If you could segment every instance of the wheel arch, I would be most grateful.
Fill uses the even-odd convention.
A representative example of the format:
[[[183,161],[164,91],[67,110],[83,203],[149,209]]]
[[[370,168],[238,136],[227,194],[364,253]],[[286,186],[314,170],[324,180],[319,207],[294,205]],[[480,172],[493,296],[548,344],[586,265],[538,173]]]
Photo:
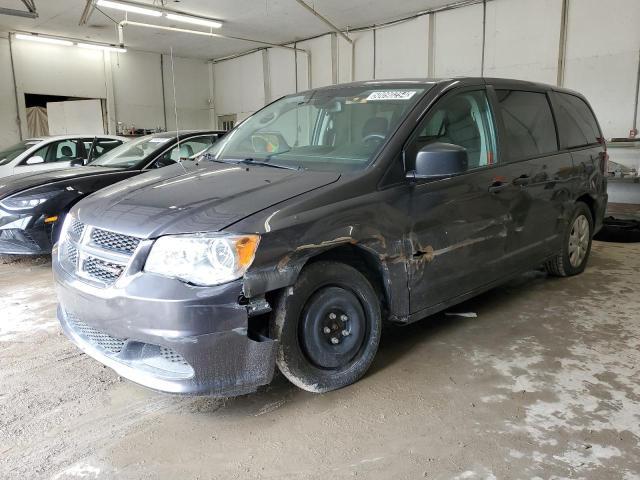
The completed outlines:
[[[584,193],[576,198],[576,203],[579,202],[586,204],[589,209],[592,219],[592,223],[593,221],[595,225],[596,217],[596,202],[595,198],[588,193]]]

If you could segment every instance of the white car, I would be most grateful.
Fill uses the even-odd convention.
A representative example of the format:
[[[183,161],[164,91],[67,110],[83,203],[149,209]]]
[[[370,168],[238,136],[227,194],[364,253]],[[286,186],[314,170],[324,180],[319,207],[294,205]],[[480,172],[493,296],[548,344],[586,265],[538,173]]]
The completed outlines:
[[[67,135],[28,139],[7,148],[0,148],[0,178],[16,174],[48,170],[67,168],[74,165],[84,165],[89,158],[93,160],[125,142],[126,138],[108,135]]]

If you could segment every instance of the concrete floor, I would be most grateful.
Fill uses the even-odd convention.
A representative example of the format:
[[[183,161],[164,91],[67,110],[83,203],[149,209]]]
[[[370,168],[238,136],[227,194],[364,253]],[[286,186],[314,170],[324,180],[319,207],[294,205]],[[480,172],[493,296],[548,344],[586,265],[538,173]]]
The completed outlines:
[[[595,243],[588,271],[572,279],[553,279],[537,271],[451,310],[458,312],[477,312],[478,318],[437,316],[414,325],[387,331],[372,371],[355,386],[319,396],[297,390],[280,377],[258,394],[232,399],[183,398],[156,393],[119,379],[114,373],[78,351],[61,335],[54,318],[54,299],[48,262],[41,260],[0,266],[1,312],[0,331],[0,478],[100,479],[105,478],[253,479],[326,478],[409,479],[490,479],[543,478],[640,479],[640,244]]]

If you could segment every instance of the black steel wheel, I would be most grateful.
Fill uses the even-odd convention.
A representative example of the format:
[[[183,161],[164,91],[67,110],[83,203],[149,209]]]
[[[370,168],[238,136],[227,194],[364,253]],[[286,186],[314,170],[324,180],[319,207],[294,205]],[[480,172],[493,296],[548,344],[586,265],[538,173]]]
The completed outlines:
[[[366,372],[374,358],[380,340],[381,322],[380,303],[375,291],[365,276],[349,265],[336,262],[318,262],[305,267],[295,285],[283,292],[276,306],[273,324],[275,338],[279,341],[277,363],[280,370],[292,383],[308,391],[324,392],[340,388],[355,382]]]

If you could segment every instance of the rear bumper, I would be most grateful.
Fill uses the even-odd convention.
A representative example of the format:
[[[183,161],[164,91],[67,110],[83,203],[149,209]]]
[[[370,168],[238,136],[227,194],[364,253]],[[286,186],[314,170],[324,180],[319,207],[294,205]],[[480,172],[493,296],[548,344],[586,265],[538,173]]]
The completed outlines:
[[[137,274],[122,288],[98,288],[84,283],[61,268],[54,255],[54,275],[59,302],[58,317],[63,330],[70,340],[90,356],[113,369],[121,376],[152,389],[173,393],[221,396],[233,396],[252,392],[271,381],[275,365],[276,342],[267,338],[250,338],[247,331],[248,317],[246,308],[237,303],[241,290],[241,282],[208,288],[190,286],[178,281],[144,273]]]

